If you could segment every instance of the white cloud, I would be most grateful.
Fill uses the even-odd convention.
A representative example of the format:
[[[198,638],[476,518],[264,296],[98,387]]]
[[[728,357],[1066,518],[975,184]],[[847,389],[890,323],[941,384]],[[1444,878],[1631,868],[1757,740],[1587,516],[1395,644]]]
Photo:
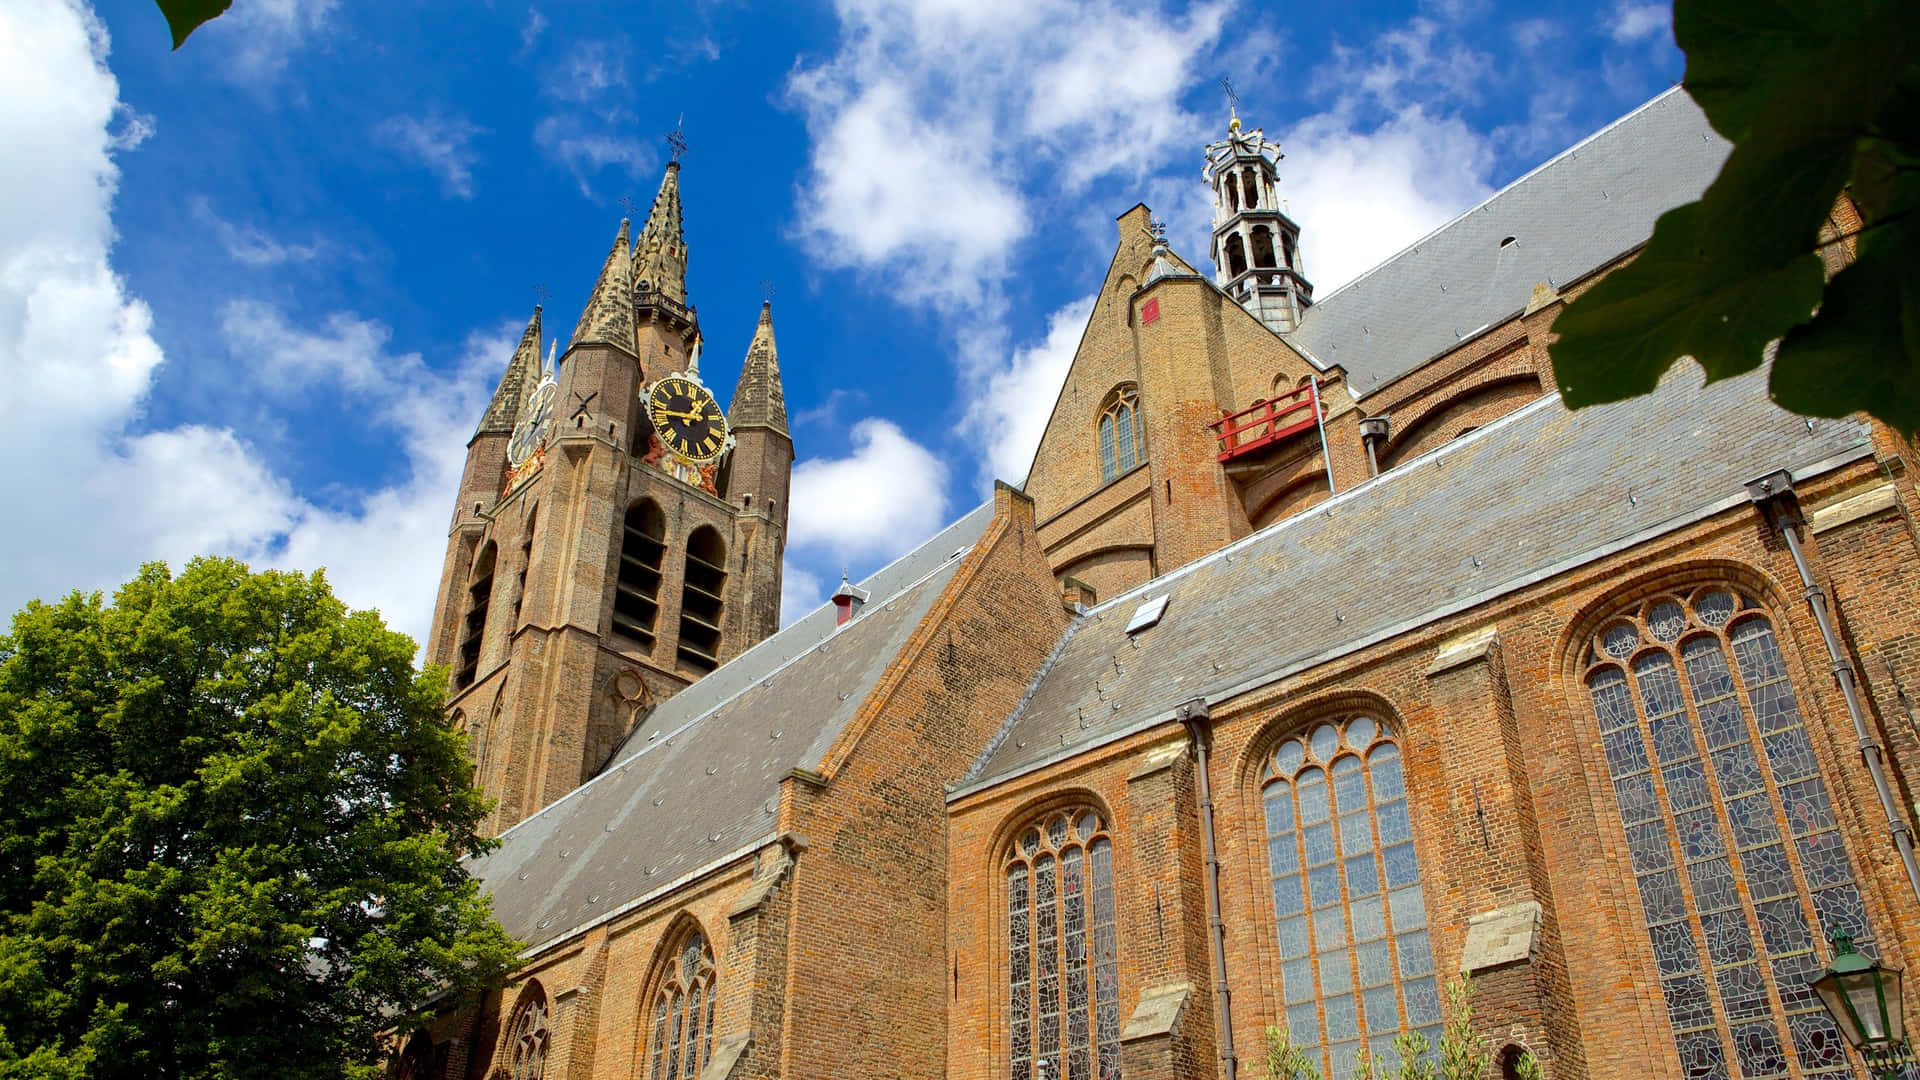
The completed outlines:
[[[221,328],[235,356],[236,383],[258,369],[266,381],[246,381],[242,392],[272,395],[322,387],[362,405],[371,425],[398,433],[403,478],[391,487],[345,494],[335,509],[319,507],[301,496],[235,430],[199,423],[144,430],[142,419],[153,380],[163,364],[146,305],[128,294],[109,264],[110,210],[118,175],[109,153],[118,86],[105,66],[106,37],[98,21],[67,0],[18,0],[0,7],[0,142],[11,151],[0,158],[0,408],[10,420],[0,431],[0,456],[28,466],[0,472],[0,500],[10,507],[12,528],[0,532],[0,609],[10,613],[31,598],[115,586],[148,558],[181,562],[202,553],[236,554],[253,562],[306,569],[326,564],[336,591],[353,607],[380,607],[391,625],[420,637],[426,629],[465,437],[512,345],[514,327],[474,338],[452,371],[433,371],[416,354],[391,355],[385,327],[338,315],[319,332],[303,331],[271,307],[230,304]]]
[[[590,181],[606,168],[616,166],[628,177],[639,177],[651,171],[658,163],[658,153],[632,137],[589,129],[579,117],[567,113],[546,116],[534,127],[533,140],[538,147],[554,158],[573,175],[584,196],[592,197]]]
[[[783,628],[809,613],[825,601],[826,587],[824,581],[820,576],[802,569],[789,560],[783,566],[780,619]]]
[[[1671,17],[1671,9],[1668,5],[1657,3],[1641,4],[1622,2],[1616,4],[1606,24],[1607,31],[1616,43],[1628,44],[1668,33]]]
[[[549,20],[538,8],[530,7],[528,11],[528,18],[521,32],[521,47],[523,51],[530,50],[542,35],[549,24]]]
[[[390,117],[374,128],[375,140],[398,153],[403,158],[428,169],[439,177],[447,195],[469,200],[473,194],[472,171],[478,157],[470,143],[484,131],[463,116],[447,116],[435,109],[418,116],[404,114]]]
[[[612,91],[628,86],[624,43],[591,40],[574,43],[558,63],[544,70],[542,85],[546,93],[561,100],[582,104],[592,104],[601,101]]]
[[[1048,318],[1046,336],[1037,343],[1014,350],[1006,361],[979,366],[974,392],[961,424],[962,440],[985,449],[982,480],[1003,479],[1017,484],[1025,477],[1093,307],[1095,296],[1087,296],[1061,307]]]
[[[808,550],[844,561],[897,554],[934,532],[945,522],[947,466],[939,457],[911,439],[890,420],[869,417],[851,427],[852,452],[847,458],[802,460],[794,469],[789,504],[789,547]]]
[[[259,268],[310,261],[318,256],[320,249],[318,237],[312,244],[285,243],[256,226],[237,224],[223,219],[212,209],[210,201],[203,196],[192,201],[193,216],[210,228],[221,247],[229,257],[247,266]]]
[[[327,22],[339,0],[245,0],[196,31],[193,41],[217,43],[228,52],[231,75],[244,81],[261,81],[280,75],[290,60]]]
[[[803,113],[812,141],[809,173],[799,185],[798,236],[824,264],[879,274],[896,298],[948,311],[976,308],[996,296],[1016,246],[1033,228],[1035,192],[1071,196],[1103,176],[1142,178],[1159,165],[1170,147],[1197,150],[1201,125],[1177,100],[1199,76],[1195,62],[1218,40],[1231,0],[1199,5],[1182,14],[1104,0],[837,0],[842,36],[835,56],[795,70],[787,84],[789,99]]]

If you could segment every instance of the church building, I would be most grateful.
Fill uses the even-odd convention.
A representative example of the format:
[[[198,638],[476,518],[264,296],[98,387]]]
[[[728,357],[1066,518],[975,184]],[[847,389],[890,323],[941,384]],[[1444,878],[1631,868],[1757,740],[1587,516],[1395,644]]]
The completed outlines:
[[[1920,625],[1913,444],[1871,418],[1802,419],[1769,403],[1764,371],[1711,384],[1682,364],[1648,397],[1572,413],[1559,404],[1546,347],[1563,306],[1644,245],[1660,213],[1699,197],[1729,153],[1690,98],[1674,89],[1613,123],[1345,286],[1315,295],[1311,251],[1341,237],[1304,235],[1284,209],[1280,147],[1235,117],[1202,159],[1215,213],[1208,259],[1176,254],[1144,205],[1119,215],[1113,256],[1027,477],[781,630],[778,606],[793,453],[768,305],[725,408],[703,381],[675,160],[636,240],[623,222],[571,338],[548,349],[538,308],[470,444],[426,658],[451,670],[450,723],[467,731],[501,846],[469,866],[526,952],[504,987],[398,1036],[393,1075],[431,1080],[1260,1080],[1269,1034],[1282,1033],[1330,1080],[1394,1064],[1403,1034],[1438,1042],[1453,983],[1467,981],[1489,1077],[1515,1077],[1528,1053],[1551,1080],[1807,1080],[1867,1076],[1809,986],[1845,945],[1897,967],[1920,951],[1920,884],[1910,831],[1920,773]],[[1831,234],[1858,227],[1843,199]]]

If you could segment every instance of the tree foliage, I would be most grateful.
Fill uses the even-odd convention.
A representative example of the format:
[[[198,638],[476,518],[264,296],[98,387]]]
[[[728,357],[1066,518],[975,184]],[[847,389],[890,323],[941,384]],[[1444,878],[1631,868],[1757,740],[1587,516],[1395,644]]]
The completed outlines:
[[[1920,428],[1920,5],[1911,0],[1675,0],[1675,40],[1688,56],[1683,85],[1734,149],[1703,198],[1665,213],[1639,256],[1569,304],[1553,325],[1560,339],[1550,350],[1562,399],[1571,409],[1648,393],[1676,359],[1692,355],[1712,381],[1755,369],[1773,341],[1780,343],[1771,371],[1771,396],[1784,408],[1815,417],[1865,411],[1910,435]],[[1822,230],[1844,188],[1861,215],[1857,237],[1822,239]],[[1857,243],[1853,262],[1828,279],[1820,253],[1824,245]]]
[[[464,993],[500,976],[517,949],[458,860],[488,845],[475,831],[485,803],[472,787],[464,740],[441,721],[444,672],[412,670],[413,643],[370,612],[347,612],[320,574],[252,573],[238,561],[202,559],[173,577],[162,564],[148,565],[107,604],[98,593],[27,606],[0,640],[0,990],[0,1077],[333,1077],[368,1074],[381,1031],[439,992]]]
[[[224,13],[230,8],[232,0],[155,0],[167,21],[173,40],[173,49],[178,50],[193,31],[206,22]]]

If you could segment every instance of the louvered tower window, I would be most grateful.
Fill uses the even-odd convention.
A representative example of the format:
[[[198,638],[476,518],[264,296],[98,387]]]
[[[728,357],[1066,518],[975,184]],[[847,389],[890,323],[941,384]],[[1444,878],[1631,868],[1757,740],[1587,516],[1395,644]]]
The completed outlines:
[[[1006,861],[1009,962],[1009,1080],[1118,1080],[1120,1075],[1119,1033],[1120,1029],[1112,842],[1100,812],[1083,807],[1054,811],[1020,832]]]
[[[612,617],[613,631],[650,649],[654,645],[665,545],[665,515],[653,501],[642,499],[626,513]]]
[[[1263,791],[1273,900],[1276,913],[1286,1031],[1293,1043],[1319,1058],[1323,1076],[1353,1075],[1362,1045],[1384,1069],[1398,1067],[1392,1041],[1404,1031],[1418,1030],[1437,1048],[1441,1013],[1399,746],[1375,719],[1362,715],[1314,726],[1309,732],[1282,742],[1271,755]]]
[[[699,930],[692,930],[679,945],[661,978],[661,986],[654,996],[652,1015],[649,1080],[695,1080],[710,1057],[716,1004],[715,971],[711,951]]]
[[[1876,955],[1867,915],[1835,814],[1769,617],[1752,599],[1725,587],[1655,597],[1605,625],[1586,648],[1584,681],[1591,695],[1655,965],[1684,1076],[1704,1080],[1853,1076],[1837,1031],[1809,985],[1825,968],[1823,930],[1846,930],[1863,953]]]
[[[524,606],[526,583],[529,575],[533,546],[534,531],[537,524],[537,511],[528,517],[520,552],[519,569],[516,585],[513,614],[509,630],[510,634],[518,628]]]
[[[467,611],[463,625],[454,684],[456,689],[464,689],[475,681],[484,637],[496,560],[496,545],[490,540],[482,549],[475,561],[469,576]]]
[[[1137,388],[1131,383],[1115,387],[1103,402],[1099,420],[1100,447],[1103,482],[1109,482],[1138,466],[1144,458],[1140,438]]]
[[[716,530],[710,527],[700,527],[689,536],[683,585],[678,653],[680,660],[702,671],[709,671],[718,665],[721,641],[721,623],[724,591],[727,574],[725,546]]]

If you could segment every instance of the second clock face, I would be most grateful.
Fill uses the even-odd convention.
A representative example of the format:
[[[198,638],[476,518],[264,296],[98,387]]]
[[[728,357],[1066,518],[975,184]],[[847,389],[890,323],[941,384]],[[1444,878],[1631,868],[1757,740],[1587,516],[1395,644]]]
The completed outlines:
[[[726,447],[728,431],[725,418],[712,394],[702,386],[685,377],[671,376],[655,382],[649,393],[648,402],[652,426],[664,445],[678,455],[694,462],[706,462],[718,457]]]

